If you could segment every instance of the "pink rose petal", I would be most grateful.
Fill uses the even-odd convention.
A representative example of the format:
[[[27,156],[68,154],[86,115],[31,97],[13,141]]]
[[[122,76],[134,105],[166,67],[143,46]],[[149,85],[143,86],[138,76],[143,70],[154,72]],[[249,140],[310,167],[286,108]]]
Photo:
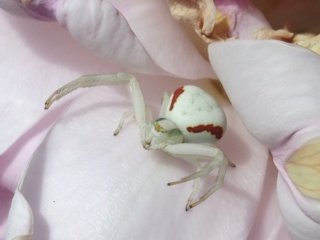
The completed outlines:
[[[4,232],[8,211],[9,201],[7,197],[13,194],[22,173],[31,157],[33,152],[50,126],[58,117],[61,112],[70,102],[71,97],[67,101],[58,103],[56,108],[50,113],[44,112],[44,102],[54,89],[71,80],[85,73],[97,73],[107,71],[119,71],[119,68],[111,66],[91,55],[84,49],[75,44],[72,38],[57,24],[32,21],[28,21],[11,16],[1,11],[0,17],[1,23],[1,31],[6,36],[0,39],[1,48],[0,58],[4,60],[0,65],[0,106],[1,110],[0,115],[2,121],[0,127],[1,134],[0,149],[0,188],[1,194],[0,219],[4,220],[0,223],[0,233]]]
[[[212,197],[189,214],[184,212],[184,204],[191,190],[192,183],[170,188],[166,186],[166,182],[181,177],[194,170],[181,160],[174,159],[160,152],[148,152],[141,148],[137,126],[129,121],[120,135],[115,139],[112,135],[112,131],[122,112],[131,106],[125,89],[118,90],[103,88],[94,90],[73,102],[70,108],[61,117],[39,147],[31,162],[25,179],[16,191],[10,214],[8,236],[27,235],[35,232],[35,239],[46,239],[49,235],[64,239],[66,235],[79,236],[78,239],[89,239],[96,233],[97,239],[114,234],[125,239],[131,237],[144,238],[148,233],[152,237],[159,236],[158,231],[164,238],[177,239],[211,238],[222,239],[228,238],[241,239],[279,239],[280,234],[286,240],[282,221],[275,203],[274,184],[275,169],[267,163],[267,150],[250,137],[228,103],[223,104],[227,113],[229,125],[226,135],[218,144],[238,166],[228,172],[225,186]],[[119,69],[99,60],[78,45],[60,28],[54,24],[30,22],[1,15],[1,27],[8,37],[0,39],[1,46],[5,46],[0,53],[6,62],[1,64],[2,104],[3,113],[2,136],[7,141],[1,141],[1,151],[9,167],[1,168],[1,195],[4,191],[9,198],[1,198],[0,218],[4,219],[0,228],[0,233],[4,232],[8,202],[22,170],[49,127],[80,92],[59,103],[47,113],[43,111],[43,102],[54,89],[82,74],[120,71]],[[164,90],[171,91],[183,83],[172,78],[141,76],[143,89],[151,106],[158,110],[161,97]],[[186,58],[191,64],[187,65],[186,75],[194,77],[198,76],[197,64],[203,64],[196,55],[193,59],[173,54],[180,67]],[[172,216],[171,221],[163,221],[164,216]],[[167,45],[174,53],[174,44]],[[34,222],[29,207],[29,203],[34,214]],[[213,174],[208,179],[210,183],[214,179]],[[210,84],[202,86],[212,90]],[[177,68],[179,73],[184,68]],[[264,212],[263,208],[272,209]],[[90,110],[84,110],[86,105]],[[203,185],[209,187],[208,182]]]
[[[0,3],[0,7],[8,11],[18,15],[30,15],[43,20],[56,20],[65,27],[75,39],[95,54],[114,64],[116,64],[135,71],[153,74],[173,75],[185,78],[192,79],[203,78],[207,77],[214,78],[215,76],[209,63],[201,55],[182,29],[178,22],[171,16],[167,5],[163,0],[152,1],[140,0],[130,1],[70,0],[48,1],[39,2],[37,1],[29,1],[25,4],[15,2],[14,4],[7,1]],[[21,9],[25,9],[25,13],[21,12]]]

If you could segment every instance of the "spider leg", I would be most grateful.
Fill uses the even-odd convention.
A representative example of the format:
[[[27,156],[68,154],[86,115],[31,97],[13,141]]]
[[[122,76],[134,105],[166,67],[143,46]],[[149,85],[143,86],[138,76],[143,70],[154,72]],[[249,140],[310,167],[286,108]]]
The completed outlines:
[[[227,166],[223,167],[220,167],[218,171],[218,175],[217,175],[215,184],[213,186],[209,191],[199,198],[199,200],[190,204],[190,208],[192,208],[198,205],[203,202],[214,193],[222,186],[226,172],[227,168]]]
[[[122,115],[117,128],[114,133],[114,136],[117,136],[122,129],[123,126],[126,119],[130,117],[134,117],[135,116],[134,111],[134,109],[130,108],[132,109],[130,109],[122,114]],[[152,117],[152,113],[151,110],[149,106],[146,106],[146,110],[147,122],[151,121]]]
[[[114,136],[117,136],[121,130],[123,126],[126,119],[130,117],[133,117],[134,115],[134,110],[132,109],[129,110],[123,113],[121,118],[119,122],[119,124],[117,128],[114,133]]]
[[[194,199],[199,191],[200,188],[201,178],[198,178],[194,180],[192,190],[193,188],[192,192],[187,201],[186,207],[185,208],[187,212],[190,208],[191,203],[195,200]],[[197,170],[195,171],[198,171],[199,170],[201,166],[199,161],[194,161],[193,164],[196,168]]]
[[[146,110],[146,122],[148,123],[153,120],[153,114],[149,105],[146,105],[145,112]]]
[[[219,168],[217,177],[215,183],[212,188],[195,202],[187,203],[186,211],[198,205],[204,201],[222,186],[226,172],[229,163],[225,155],[221,150],[217,148],[212,146],[190,143],[180,143],[182,144],[171,145],[167,146],[162,150],[178,158],[181,158],[192,163],[199,159],[209,160],[209,163],[202,167],[198,168],[196,172],[185,177],[178,181],[168,183],[169,186],[178,184],[193,180],[194,179],[198,179],[210,173],[214,168]],[[189,198],[193,201],[194,196],[198,191],[194,182],[194,188]]]
[[[45,109],[48,109],[53,103],[69,93],[79,88],[85,88],[98,86],[105,85],[121,85],[126,84],[133,106],[133,110],[130,110],[124,113],[121,119],[118,127],[115,133],[115,136],[119,132],[126,118],[134,115],[138,124],[141,130],[146,124],[146,108],[140,86],[136,78],[130,74],[126,73],[116,73],[114,74],[90,75],[86,75],[79,78],[65,85],[58,89],[49,97],[45,103]]]
[[[167,92],[165,92],[162,99],[162,102],[158,118],[165,118],[166,109],[169,103],[169,96]]]

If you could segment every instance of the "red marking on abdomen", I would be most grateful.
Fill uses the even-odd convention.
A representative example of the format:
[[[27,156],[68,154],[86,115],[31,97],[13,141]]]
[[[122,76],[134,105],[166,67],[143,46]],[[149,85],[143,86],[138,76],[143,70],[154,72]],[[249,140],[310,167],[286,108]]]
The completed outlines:
[[[203,132],[205,131],[210,133],[212,135],[216,136],[217,139],[219,139],[221,138],[223,134],[223,130],[222,127],[218,126],[214,126],[213,124],[210,124],[206,125],[200,125],[193,127],[187,127],[188,132],[198,133]]]
[[[176,89],[174,93],[173,94],[172,100],[171,103],[169,110],[172,111],[174,107],[174,105],[176,102],[179,96],[184,92],[184,88],[183,87],[179,87],[181,88]]]

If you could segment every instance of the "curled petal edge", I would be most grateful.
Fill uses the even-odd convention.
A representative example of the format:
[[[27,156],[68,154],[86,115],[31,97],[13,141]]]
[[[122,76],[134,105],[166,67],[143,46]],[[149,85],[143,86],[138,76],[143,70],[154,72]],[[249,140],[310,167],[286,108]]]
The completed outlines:
[[[34,232],[34,222],[33,213],[31,208],[28,202],[21,191],[22,184],[23,186],[24,177],[28,169],[27,166],[25,173],[18,186],[13,197],[7,223],[6,239],[11,240],[25,240],[30,239]]]

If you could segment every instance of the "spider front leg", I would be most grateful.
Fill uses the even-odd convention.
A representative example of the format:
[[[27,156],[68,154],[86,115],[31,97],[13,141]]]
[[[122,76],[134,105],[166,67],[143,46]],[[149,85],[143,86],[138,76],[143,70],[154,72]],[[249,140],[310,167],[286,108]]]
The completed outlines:
[[[214,169],[218,167],[219,168],[218,173],[215,184],[210,188],[208,192],[201,196],[198,201],[192,203],[188,201],[186,208],[188,210],[198,205],[204,201],[215,192],[222,186],[228,165],[235,167],[235,165],[229,162],[226,157],[224,153],[219,149],[211,146],[191,143],[180,143],[182,144],[171,145],[167,146],[162,150],[178,158],[181,158],[192,163],[196,166],[194,163],[200,159],[209,160],[209,163],[203,166],[198,168],[196,172],[190,175],[185,177],[178,181],[168,183],[169,186],[182,183],[196,179],[200,178],[210,173]],[[198,191],[197,187],[199,183],[194,183],[193,190],[192,194],[190,195],[189,200],[193,200],[194,197]]]
[[[128,111],[124,113],[116,130],[114,134],[117,135],[121,129],[125,119],[131,116],[135,116],[136,121],[141,130],[146,126],[146,108],[140,86],[136,78],[128,73],[116,73],[114,74],[90,75],[86,75],[79,78],[69,83],[58,89],[49,97],[45,103],[45,109],[48,109],[53,103],[69,93],[79,88],[84,88],[100,86],[105,85],[119,85],[126,84],[133,105],[133,109]]]

